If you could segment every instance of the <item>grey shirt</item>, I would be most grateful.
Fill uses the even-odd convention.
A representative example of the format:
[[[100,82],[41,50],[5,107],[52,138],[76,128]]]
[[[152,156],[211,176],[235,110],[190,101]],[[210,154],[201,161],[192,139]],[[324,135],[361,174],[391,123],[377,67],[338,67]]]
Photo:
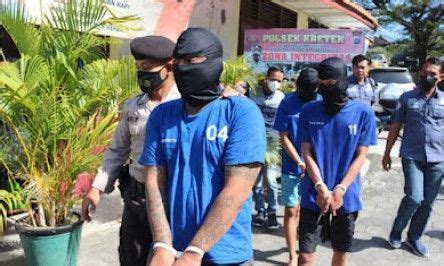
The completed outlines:
[[[370,78],[365,78],[363,83],[358,83],[354,75],[352,75],[348,77],[348,79],[349,85],[347,89],[347,93],[348,97],[352,100],[356,100],[367,104],[371,106],[375,100],[375,93],[374,88],[375,84],[373,80]]]
[[[267,132],[272,132],[277,135],[279,135],[277,131],[273,129],[274,124],[277,111],[279,106],[281,102],[285,97],[285,95],[282,91],[278,90],[268,95],[264,93],[262,88],[260,87],[257,94],[253,93],[250,94],[250,98],[257,104],[261,111],[263,115]]]
[[[278,108],[280,104],[285,97],[285,95],[282,91],[278,90],[268,95],[264,93],[263,87],[260,86],[257,91],[257,94],[250,90],[250,98],[259,108],[264,118],[267,135],[267,143],[268,141],[267,149],[273,147],[268,144],[272,143],[279,143],[279,132],[273,128]],[[276,168],[276,165],[267,165],[271,168]],[[272,139],[268,139],[269,136]]]
[[[123,108],[121,118],[118,124],[111,144],[106,150],[102,164],[99,168],[97,174],[93,183],[93,187],[105,192],[109,192],[113,189],[115,181],[118,177],[122,166],[128,159],[132,160],[129,170],[130,175],[138,181],[144,183],[144,167],[138,163],[139,158],[142,152],[145,138],[145,129],[148,118],[152,111],[157,105],[150,101],[148,95],[144,93],[125,101]],[[180,94],[175,84],[171,89],[164,102],[180,98]]]
[[[403,123],[404,125],[404,133],[400,151],[400,157],[425,162],[440,162],[444,161],[444,92],[437,90],[428,100],[423,91],[417,88],[411,91],[405,92],[398,101],[392,119],[393,121]]]

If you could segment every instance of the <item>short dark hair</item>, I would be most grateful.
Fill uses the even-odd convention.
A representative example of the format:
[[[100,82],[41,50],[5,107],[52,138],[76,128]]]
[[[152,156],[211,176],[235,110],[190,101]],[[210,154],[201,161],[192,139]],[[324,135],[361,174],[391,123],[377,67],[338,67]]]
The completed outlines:
[[[435,57],[431,57],[427,58],[425,62],[424,62],[422,66],[424,66],[426,64],[438,65],[438,66],[442,67],[442,63],[444,63],[439,59]]]
[[[354,56],[352,60],[352,65],[354,66],[363,61],[367,61],[369,65],[370,63],[371,65],[371,60],[367,57],[364,55],[360,54],[355,56]]]
[[[276,65],[273,65],[269,67],[267,72],[267,76],[268,76],[272,73],[275,72],[279,72],[283,73],[283,72],[282,68]]]

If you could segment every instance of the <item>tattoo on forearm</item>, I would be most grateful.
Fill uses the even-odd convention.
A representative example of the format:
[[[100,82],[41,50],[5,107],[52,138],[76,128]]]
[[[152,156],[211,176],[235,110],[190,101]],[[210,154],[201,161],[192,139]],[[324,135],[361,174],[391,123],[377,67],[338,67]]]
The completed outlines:
[[[204,223],[201,227],[196,235],[190,244],[199,247],[207,251],[228,231],[237,215],[239,209],[237,205],[234,197],[230,196],[220,195],[216,200],[211,209],[210,213],[206,218]]]
[[[221,237],[229,230],[238,214],[239,210],[244,202],[246,196],[240,196],[232,191],[228,192],[223,190],[219,195],[211,208],[210,212],[206,218],[203,224],[191,242],[191,244],[199,247],[206,251],[212,248]],[[243,178],[248,180],[252,187],[257,178],[262,165],[258,163],[252,164],[230,166],[225,166],[225,177]],[[251,192],[251,187],[245,189]]]
[[[171,243],[171,233],[166,213],[166,185],[165,181],[166,177],[166,172],[164,167],[149,167],[147,172],[148,178],[157,178],[158,185],[154,185],[154,186],[147,182],[146,187],[145,185],[147,212],[148,218],[153,236],[153,240],[163,242],[168,244]]]
[[[258,163],[253,164],[238,165],[230,166],[225,166],[225,176],[235,176],[242,177],[246,179],[255,181],[257,178],[260,171],[260,169],[262,165]]]

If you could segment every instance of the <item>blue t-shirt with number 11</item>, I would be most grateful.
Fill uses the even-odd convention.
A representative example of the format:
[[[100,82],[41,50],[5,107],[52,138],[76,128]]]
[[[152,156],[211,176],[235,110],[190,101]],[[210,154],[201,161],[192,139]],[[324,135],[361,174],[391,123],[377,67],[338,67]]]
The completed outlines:
[[[371,107],[360,102],[354,101],[350,101],[336,114],[332,116],[325,113],[322,100],[305,104],[300,114],[298,128],[298,136],[302,143],[310,143],[313,156],[320,170],[321,176],[329,189],[332,190],[336,185],[340,183],[348,170],[355,157],[358,147],[363,146],[367,147],[376,144],[376,129],[375,116]],[[361,190],[361,184],[359,173],[347,190],[343,198],[343,205],[339,210],[340,213],[351,213],[362,209]],[[316,192],[312,181],[307,173],[303,181],[301,201],[301,206],[315,211],[319,211],[316,201]]]
[[[170,225],[174,248],[182,252],[189,244],[204,221],[218,195],[223,188],[225,183],[224,166],[264,162],[266,146],[266,139],[264,121],[258,107],[249,99],[242,97],[230,97],[226,99],[217,99],[207,105],[198,113],[194,115],[187,115],[184,109],[184,103],[182,99],[168,102],[157,107],[150,116],[146,129],[145,144],[139,163],[146,166],[165,166],[168,174],[167,178],[168,208]],[[203,258],[204,262],[223,264],[238,263],[253,259],[253,254],[251,236],[251,217],[252,201],[250,196],[240,210],[233,224],[229,230]]]

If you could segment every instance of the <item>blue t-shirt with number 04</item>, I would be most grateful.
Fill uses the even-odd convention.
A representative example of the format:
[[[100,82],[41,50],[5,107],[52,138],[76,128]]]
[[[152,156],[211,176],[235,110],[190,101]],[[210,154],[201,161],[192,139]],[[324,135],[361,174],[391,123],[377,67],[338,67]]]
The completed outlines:
[[[181,252],[187,247],[208,214],[214,201],[225,185],[224,166],[264,162],[266,146],[266,139],[264,121],[258,107],[249,99],[242,97],[230,97],[226,99],[217,99],[207,105],[198,113],[194,115],[187,115],[184,109],[184,103],[182,99],[165,103],[157,107],[150,116],[146,129],[146,134],[144,148],[139,163],[146,166],[165,166],[168,174],[167,180],[168,208],[170,225],[174,247]],[[252,201],[250,197],[241,208],[237,217],[229,230],[203,258],[205,262],[222,264],[243,262],[253,257],[251,234],[251,217]]]
[[[368,105],[355,101],[349,101],[336,115],[332,116],[325,113],[322,100],[305,104],[299,117],[298,132],[298,136],[302,143],[306,142],[311,144],[313,156],[320,170],[321,176],[329,189],[332,190],[338,184],[339,184],[348,170],[356,154],[357,148],[361,146],[367,147],[376,144],[376,125],[374,112]],[[358,175],[347,190],[343,198],[343,207],[338,211],[341,213],[351,213],[362,209],[361,188],[360,173]],[[319,211],[316,201],[316,192],[312,181],[308,174],[303,179],[301,202],[301,206],[315,211]]]

